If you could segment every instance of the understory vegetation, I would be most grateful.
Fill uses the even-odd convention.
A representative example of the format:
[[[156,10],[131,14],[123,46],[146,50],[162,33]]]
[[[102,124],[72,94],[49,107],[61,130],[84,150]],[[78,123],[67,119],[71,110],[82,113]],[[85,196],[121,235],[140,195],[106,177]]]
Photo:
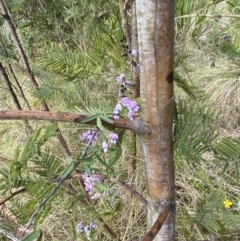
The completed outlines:
[[[174,75],[175,93],[173,126],[176,199],[176,240],[182,241],[207,240],[240,240],[240,82],[240,0],[218,1],[196,0],[176,0],[175,13],[175,58]],[[112,240],[137,240],[148,231],[146,222],[147,208],[128,190],[132,187],[145,198],[146,188],[140,139],[136,138],[137,151],[133,157],[131,133],[127,130],[118,131],[118,141],[107,161],[99,155],[98,149],[101,145],[88,147],[84,135],[90,128],[92,136],[97,129],[92,126],[74,123],[57,123],[33,120],[0,120],[0,240],[11,240],[5,233],[11,233],[18,237],[32,218],[39,205],[50,194],[50,199],[41,209],[28,228],[31,232],[35,228],[42,231],[42,240],[70,241],[75,240]],[[88,1],[84,0],[9,0],[5,3],[14,24],[20,41],[39,86],[34,86],[29,80],[4,17],[0,19],[1,28],[0,43],[0,62],[1,80],[5,72],[8,77],[12,91],[5,80],[0,82],[0,105],[2,110],[43,110],[46,102],[51,112],[67,112],[84,115],[99,115],[98,129],[104,116],[112,116],[122,87],[116,79],[124,72],[126,80],[131,80],[132,74],[125,42],[118,2],[111,0]],[[82,155],[83,159],[69,178],[51,197],[52,191],[60,177],[68,174],[67,168],[72,160],[78,160]],[[103,196],[94,200],[86,189],[86,179],[95,174],[96,188]],[[83,221],[91,227],[90,237],[84,227],[76,226]],[[92,152],[89,160],[84,154],[87,146]],[[136,102],[141,111],[141,98],[135,98]],[[136,164],[130,167],[129,160],[136,159]],[[11,92],[15,93],[19,106],[14,101]],[[108,135],[115,130],[105,129]],[[127,117],[127,111],[123,109],[123,115]],[[65,146],[61,140],[60,133],[65,142]],[[109,144],[109,149],[113,148],[113,144]]]

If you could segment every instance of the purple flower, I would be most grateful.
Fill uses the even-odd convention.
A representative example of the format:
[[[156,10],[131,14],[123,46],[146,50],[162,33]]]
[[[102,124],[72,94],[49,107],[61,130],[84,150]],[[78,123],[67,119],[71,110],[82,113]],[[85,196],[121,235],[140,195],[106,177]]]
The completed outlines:
[[[89,226],[88,225],[84,227],[84,231],[87,237],[91,236],[90,235],[91,230]]]
[[[96,228],[97,225],[93,222],[91,221],[89,224],[89,226],[91,229]]]
[[[81,232],[79,233],[83,232],[84,228],[84,224],[83,223],[85,222],[81,221],[77,223],[76,228],[77,232]]]
[[[83,140],[87,139],[90,134],[91,136],[91,130],[88,130],[88,131],[84,133],[81,135],[80,134],[80,139]]]
[[[116,143],[118,139],[118,135],[117,134],[112,132],[112,133],[109,134],[108,138],[109,138],[111,143],[116,144]]]
[[[80,139],[83,140],[89,140],[87,141],[92,143],[90,144],[94,144],[97,140],[98,136],[96,132],[97,131],[88,130],[88,131],[84,133],[81,135],[80,134]]]
[[[124,97],[123,99],[122,97],[121,104],[126,107],[126,105],[127,107],[130,101],[131,101],[128,97]]]
[[[135,112],[139,110],[139,105],[138,107],[136,101],[129,101],[128,105],[127,106],[128,110],[130,111],[134,111]]]
[[[135,49],[133,49],[132,52],[132,56],[137,57],[138,53],[139,52]]]
[[[94,186],[96,182],[101,182],[101,179],[97,177],[91,176],[90,176],[85,172],[83,175],[84,182],[85,188],[86,191],[90,194],[92,194],[94,190]]]
[[[131,110],[129,110],[128,115],[128,117],[131,119],[129,120],[134,120],[134,116],[135,112]]]
[[[119,115],[114,115],[110,117],[113,119],[118,120],[120,118]]]
[[[105,142],[102,143],[102,147],[105,153],[106,152],[108,151],[108,144]]]
[[[122,83],[124,76],[124,74],[119,74],[121,75],[117,77],[117,82]]]
[[[137,72],[140,73],[140,64],[137,64],[136,69]]]
[[[122,108],[122,105],[119,103],[118,103],[115,108],[113,112],[114,114],[118,115],[120,112]]]
[[[87,192],[92,193],[94,189],[93,186],[93,184],[89,179],[84,181],[85,189]]]

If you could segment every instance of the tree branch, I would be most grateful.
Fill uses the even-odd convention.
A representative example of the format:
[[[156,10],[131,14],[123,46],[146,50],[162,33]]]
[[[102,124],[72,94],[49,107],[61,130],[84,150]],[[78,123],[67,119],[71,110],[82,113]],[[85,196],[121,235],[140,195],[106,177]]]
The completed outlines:
[[[62,122],[77,123],[81,123],[87,116],[83,115],[79,115],[71,113],[48,112],[44,111],[21,111],[15,110],[17,111],[7,110],[1,110],[0,113],[0,120],[42,120],[53,121]],[[113,120],[113,124],[109,123],[103,121],[103,125],[106,126],[118,128],[127,129],[135,131],[138,135],[150,135],[151,131],[149,127],[143,123],[141,119],[137,119],[133,121],[127,120]],[[97,125],[96,124],[96,120],[93,120],[83,124]]]

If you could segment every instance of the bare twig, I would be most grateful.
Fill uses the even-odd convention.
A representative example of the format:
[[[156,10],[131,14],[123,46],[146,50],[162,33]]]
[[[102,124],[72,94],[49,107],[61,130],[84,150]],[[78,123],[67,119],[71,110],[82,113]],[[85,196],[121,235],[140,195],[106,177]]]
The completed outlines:
[[[19,189],[16,191],[11,193],[11,195],[1,201],[0,200],[0,205],[2,205],[13,197],[19,194],[20,193],[22,193],[26,191],[26,190],[25,186],[24,188]]]

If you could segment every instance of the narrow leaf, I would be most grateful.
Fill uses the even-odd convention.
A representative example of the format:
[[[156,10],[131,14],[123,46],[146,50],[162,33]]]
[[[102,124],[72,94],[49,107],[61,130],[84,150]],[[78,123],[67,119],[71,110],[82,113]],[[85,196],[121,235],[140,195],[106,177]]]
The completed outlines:
[[[100,130],[104,130],[100,117],[97,117],[97,126]]]
[[[100,119],[108,123],[113,124],[114,122],[114,121],[107,117],[102,115],[98,116],[100,117]]]
[[[40,230],[35,230],[32,232],[23,239],[21,240],[24,241],[32,241],[37,238],[38,238],[38,241],[40,241],[39,237],[40,239],[42,236],[42,231]]]
[[[68,167],[63,171],[60,177],[61,178],[66,178],[74,169],[75,163],[73,162],[71,163],[70,163]]]
[[[84,118],[81,122],[82,123],[86,123],[91,121],[95,119],[100,115],[98,114],[94,114],[96,115],[93,115],[89,117]]]

